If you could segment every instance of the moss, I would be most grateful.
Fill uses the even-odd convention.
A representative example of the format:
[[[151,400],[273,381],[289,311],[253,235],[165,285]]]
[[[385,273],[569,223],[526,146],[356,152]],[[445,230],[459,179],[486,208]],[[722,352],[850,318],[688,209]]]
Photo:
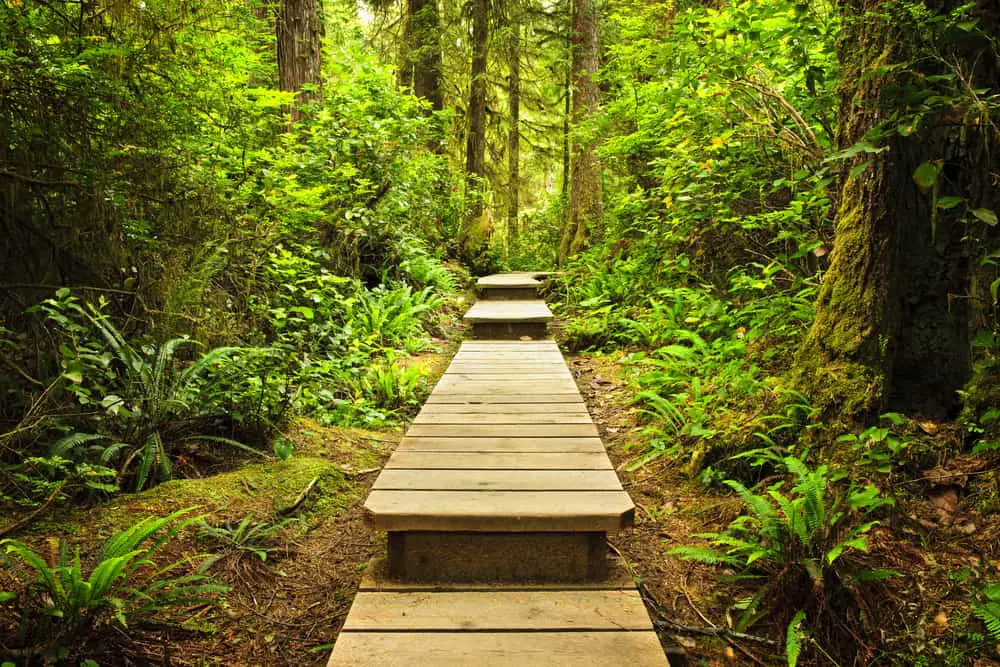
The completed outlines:
[[[184,507],[197,507],[217,520],[227,521],[241,518],[249,513],[262,517],[274,516],[280,509],[290,505],[313,479],[318,479],[317,488],[297,515],[308,518],[338,512],[360,497],[347,472],[375,467],[394,445],[399,436],[359,429],[326,428],[310,420],[297,420],[287,434],[295,445],[295,454],[289,460],[247,464],[237,470],[203,478],[170,480],[142,493],[117,495],[106,502],[86,508],[63,510],[36,521],[26,536],[63,536],[89,542],[94,535],[106,536],[132,524],[141,517],[165,514]]]

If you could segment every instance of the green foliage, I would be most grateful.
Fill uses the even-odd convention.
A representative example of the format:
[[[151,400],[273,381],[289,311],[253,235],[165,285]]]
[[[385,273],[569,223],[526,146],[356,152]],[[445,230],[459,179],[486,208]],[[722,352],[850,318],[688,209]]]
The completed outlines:
[[[841,484],[847,473],[833,471],[825,464],[812,469],[799,458],[765,455],[787,470],[793,480],[775,482],[762,493],[757,493],[735,480],[726,480],[725,484],[735,491],[748,512],[732,521],[725,533],[709,533],[700,536],[710,540],[711,547],[680,547],[670,550],[668,554],[715,565],[725,564],[748,574],[764,576],[764,583],[745,610],[736,627],[746,628],[759,618],[761,602],[770,595],[780,594],[782,586],[795,586],[797,575],[809,582],[808,591],[822,591],[833,581],[845,581],[850,577],[866,576],[878,578],[885,573],[863,572],[847,562],[844,556],[854,551],[867,551],[867,535],[879,522],[871,518],[877,511],[895,503],[872,485]],[[802,591],[786,592],[790,595],[800,595]]]
[[[155,561],[157,553],[199,518],[188,516],[192,510],[184,509],[160,518],[148,517],[110,538],[95,557],[92,566],[84,566],[78,549],[70,557],[66,543],[60,544],[57,562],[53,564],[24,544],[15,540],[2,540],[6,556],[26,584],[25,590],[16,597],[22,612],[22,634],[19,639],[25,646],[41,650],[48,659],[65,659],[78,652],[97,633],[106,633],[113,626],[125,633],[139,622],[151,622],[162,618],[163,614],[193,606],[215,603],[219,595],[228,591],[228,587],[212,584],[200,568],[191,573],[182,573],[195,563],[188,557],[163,566]]]
[[[209,565],[214,564],[220,558],[233,555],[237,559],[247,555],[255,556],[262,562],[266,561],[269,554],[276,549],[271,543],[278,533],[290,525],[299,521],[296,517],[272,523],[264,521],[254,522],[253,514],[248,514],[239,522],[213,526],[201,519],[200,523],[200,537],[213,543],[224,551],[220,555],[205,562]]]
[[[1000,641],[1000,584],[988,584],[981,590],[978,601],[973,603],[972,607],[975,614],[979,619],[983,621],[994,640]]]
[[[802,628],[802,624],[806,617],[805,613],[800,610],[794,616],[787,626],[785,647],[786,659],[788,667],[796,667],[802,650],[802,642],[804,635]]]
[[[85,306],[65,288],[53,298],[43,301],[38,308],[58,327],[65,340],[60,346],[62,377],[80,405],[103,414],[97,425],[103,432],[87,434],[77,432],[59,439],[51,445],[50,456],[80,460],[96,453],[96,461],[105,466],[114,461],[119,478],[131,477],[137,490],[172,477],[172,464],[166,437],[196,416],[212,416],[212,406],[195,402],[207,374],[224,359],[236,351],[232,348],[218,348],[181,367],[174,358],[180,350],[195,343],[187,338],[175,338],[160,345],[131,343],[100,309],[89,304]],[[213,441],[245,446],[240,443],[216,437]],[[186,434],[189,438],[204,434]]]

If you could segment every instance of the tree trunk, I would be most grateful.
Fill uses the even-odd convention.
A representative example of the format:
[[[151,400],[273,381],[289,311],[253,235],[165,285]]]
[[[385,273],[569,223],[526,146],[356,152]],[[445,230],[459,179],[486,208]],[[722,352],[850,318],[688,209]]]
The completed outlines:
[[[469,203],[458,241],[462,257],[471,264],[476,263],[483,253],[489,232],[484,221],[484,193],[486,133],[486,119],[489,0],[472,0],[472,53],[466,153],[466,196]]]
[[[297,120],[302,117],[300,106],[318,97],[318,87],[321,81],[321,64],[323,29],[320,0],[281,0],[276,19],[277,52],[279,87],[282,91],[296,92],[296,103],[292,110],[293,119]],[[315,86],[316,90],[310,91],[303,88],[308,85]]]
[[[896,17],[882,0],[843,0],[844,26],[839,57],[843,68],[839,138],[842,149],[858,144],[876,127],[891,130],[881,152],[856,157],[842,187],[831,266],[824,277],[817,305],[817,317],[800,354],[804,382],[816,406],[838,414],[847,422],[867,422],[886,408],[943,418],[957,406],[957,393],[970,374],[969,244],[967,238],[975,223],[969,209],[996,208],[988,177],[1000,169],[1000,148],[996,135],[949,106],[924,118],[909,137],[885,125],[886,119],[904,117],[909,111],[901,91],[908,86],[925,87],[924,77],[943,73],[917,37],[917,30],[900,11]],[[967,43],[950,53],[976,88],[996,86],[996,61],[983,55],[990,42],[984,40],[981,47],[969,49]],[[945,196],[963,197],[964,204],[945,210],[935,206]]]
[[[603,234],[602,188],[600,167],[595,155],[593,141],[589,139],[581,140],[577,138],[573,143],[572,150],[571,181],[568,222],[563,231],[559,251],[560,261],[564,261],[587,247],[591,241],[591,227],[594,238],[599,239]],[[573,0],[572,52],[571,61],[573,83],[572,112],[573,123],[578,127],[597,111],[599,103],[599,87],[594,77],[598,70],[598,8],[593,0]]]
[[[406,0],[406,18],[400,56],[400,83],[411,88],[415,94],[431,103],[433,110],[438,111],[443,108],[443,97],[440,83],[441,79],[442,57],[440,42],[440,23],[437,0]]]
[[[569,214],[570,169],[571,165],[570,154],[570,134],[572,87],[572,68],[568,65],[565,69],[564,86],[564,101],[562,139],[562,167],[561,190],[560,196],[561,202],[560,221],[561,227],[564,231],[568,224]],[[570,0],[570,18],[567,33],[566,53],[570,62],[572,58],[572,0]],[[561,255],[557,254],[557,259],[562,263]]]
[[[519,192],[520,181],[519,160],[520,138],[520,44],[521,22],[519,3],[512,1],[510,56],[508,86],[509,115],[508,156],[509,189],[508,228],[509,248],[515,251],[519,240]]]

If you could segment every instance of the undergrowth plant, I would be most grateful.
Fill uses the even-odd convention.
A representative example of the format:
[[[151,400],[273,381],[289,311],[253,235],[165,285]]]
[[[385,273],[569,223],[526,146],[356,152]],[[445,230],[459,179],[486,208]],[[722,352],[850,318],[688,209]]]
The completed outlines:
[[[894,504],[893,499],[884,495],[875,486],[844,482],[846,474],[822,465],[813,468],[797,457],[770,455],[770,463],[782,466],[791,477],[774,483],[759,493],[734,480],[726,480],[724,484],[735,490],[747,512],[732,521],[725,532],[698,535],[710,541],[710,546],[685,546],[672,549],[667,553],[685,559],[734,568],[744,576],[762,581],[753,596],[739,605],[741,614],[734,627],[741,631],[775,612],[787,619],[801,612],[814,629],[830,611],[824,610],[822,600],[843,595],[854,581],[871,580],[891,576],[892,572],[864,570],[850,557],[851,553],[868,551],[867,535],[879,522],[874,517],[881,508]],[[799,619],[789,626],[789,636],[803,619]]]
[[[200,530],[199,535],[202,539],[215,543],[223,551],[206,560],[206,568],[226,557],[233,557],[237,560],[244,556],[253,555],[262,562],[266,561],[269,554],[278,549],[272,543],[277,534],[291,524],[297,523],[299,519],[293,517],[276,522],[260,521],[255,522],[253,514],[248,514],[240,521],[214,526],[201,519],[199,523]]]
[[[157,561],[158,553],[188,527],[200,520],[188,507],[163,517],[148,517],[108,539],[92,559],[83,559],[78,548],[71,553],[66,542],[61,542],[53,563],[21,542],[9,539],[0,542],[6,560],[26,585],[22,592],[5,596],[20,607],[22,620],[18,639],[23,652],[53,661],[85,657],[88,644],[91,650],[114,635],[109,632],[113,627],[125,635],[139,624],[165,622],[172,615],[189,607],[216,603],[229,587],[213,583],[204,573],[204,562],[198,567],[199,558],[186,557],[166,564]]]
[[[174,440],[197,438],[251,451],[247,446],[237,441],[211,433],[198,432],[199,424],[223,416],[201,401],[201,385],[212,370],[239,350],[232,347],[216,348],[184,364],[177,358],[182,349],[197,346],[196,342],[186,338],[177,338],[161,343],[130,341],[102,311],[103,302],[97,306],[82,303],[67,290],[63,289],[37,307],[57,326],[66,341],[60,345],[62,372],[67,390],[73,394],[80,405],[97,412],[101,417],[92,422],[96,432],[77,431],[56,440],[51,446],[49,456],[67,459],[96,458],[100,465],[115,467],[119,482],[127,478],[136,490],[172,478],[172,461],[170,446]]]

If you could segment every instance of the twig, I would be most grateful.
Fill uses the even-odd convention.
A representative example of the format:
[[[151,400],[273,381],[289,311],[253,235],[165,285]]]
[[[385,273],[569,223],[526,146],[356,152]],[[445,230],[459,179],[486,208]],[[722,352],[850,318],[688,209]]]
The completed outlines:
[[[736,639],[744,641],[750,641],[777,648],[778,642],[767,638],[734,631],[725,628],[701,626],[690,626],[663,619],[654,620],[654,626],[678,634],[694,636],[711,636],[726,639]]]
[[[57,487],[53,490],[41,505],[28,515],[16,522],[0,529],[0,539],[18,530],[25,525],[29,523],[37,516],[47,509],[54,501],[65,484],[65,481],[59,483]]]
[[[279,515],[287,515],[296,512],[311,494],[315,488],[319,480],[318,476],[312,479],[299,495],[293,504],[288,507],[279,510]]]
[[[353,477],[357,477],[378,472],[382,469],[380,467],[371,468],[365,469],[358,471],[343,471],[346,476]]]

